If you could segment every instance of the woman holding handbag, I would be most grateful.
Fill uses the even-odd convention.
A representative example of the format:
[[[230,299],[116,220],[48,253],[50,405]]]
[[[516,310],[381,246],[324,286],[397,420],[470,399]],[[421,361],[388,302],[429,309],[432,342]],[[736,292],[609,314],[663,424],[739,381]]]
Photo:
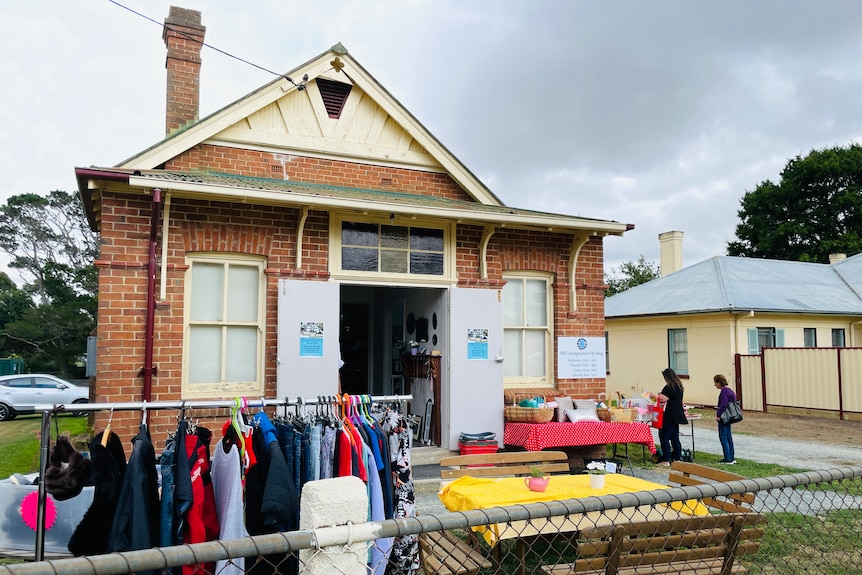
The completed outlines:
[[[724,458],[717,463],[723,464],[735,464],[735,453],[730,422],[726,423],[722,421],[721,416],[731,402],[736,401],[735,392],[728,387],[728,382],[726,378],[723,374],[718,374],[713,377],[715,387],[720,390],[716,412],[716,419],[718,427],[718,435],[722,448]]]

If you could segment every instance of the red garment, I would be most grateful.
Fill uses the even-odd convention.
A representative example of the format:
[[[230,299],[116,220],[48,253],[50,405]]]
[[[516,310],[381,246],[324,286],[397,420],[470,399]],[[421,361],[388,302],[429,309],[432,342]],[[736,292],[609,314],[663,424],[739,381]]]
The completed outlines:
[[[358,466],[354,470],[354,474],[367,484],[368,481],[368,476],[366,467],[364,461],[364,451],[363,447],[364,443],[361,435],[351,421],[348,426],[351,435],[353,452]]]
[[[243,468],[243,478],[253,466],[257,464],[257,459],[253,449],[253,435],[254,429],[250,426],[248,432],[243,438],[241,442],[231,439],[231,441],[237,443],[238,449],[241,455],[241,461]],[[229,437],[229,435],[236,437],[236,432],[230,433],[233,428],[232,421],[228,420],[223,426],[222,431],[223,437]]]
[[[342,428],[339,432],[336,438],[338,445],[336,452],[339,458],[334,463],[334,477],[344,477],[352,475],[352,455],[353,449],[350,435],[346,429]]]
[[[184,529],[184,543],[188,544],[205,542],[218,539],[219,531],[219,524],[215,504],[214,493],[211,478],[206,446],[195,435],[188,435],[186,439],[185,452],[190,461],[193,502],[187,514]],[[204,575],[214,572],[215,563],[201,563],[182,566],[182,575]]]

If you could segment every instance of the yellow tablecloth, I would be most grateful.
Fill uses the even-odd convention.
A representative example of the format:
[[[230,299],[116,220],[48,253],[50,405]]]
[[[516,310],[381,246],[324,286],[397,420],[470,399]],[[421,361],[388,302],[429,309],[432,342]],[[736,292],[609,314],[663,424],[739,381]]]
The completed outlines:
[[[535,492],[528,489],[523,478],[484,478],[462,477],[443,487],[438,495],[449,511],[463,511],[558,500],[663,489],[667,486],[620,474],[606,474],[604,489],[591,489],[587,474],[552,476],[545,492]],[[542,525],[541,521],[517,522],[510,524],[499,524],[485,528],[474,528],[492,545],[501,539],[529,536],[556,531],[572,531],[588,526],[609,524],[617,520],[633,521],[684,515],[707,515],[710,511],[696,499],[665,505],[645,505],[632,509],[615,510],[603,513],[591,512],[578,518],[566,517],[551,518]]]

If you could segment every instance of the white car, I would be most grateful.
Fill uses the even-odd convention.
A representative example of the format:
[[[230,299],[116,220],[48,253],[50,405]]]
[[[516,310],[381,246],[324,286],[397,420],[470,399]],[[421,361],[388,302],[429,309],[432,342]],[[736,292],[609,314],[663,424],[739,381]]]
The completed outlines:
[[[35,405],[68,405],[89,402],[89,388],[75,385],[69,382],[51,375],[43,374],[17,374],[0,376],[0,421],[12,420],[18,415],[35,413]],[[74,412],[74,415],[86,415],[86,412]]]

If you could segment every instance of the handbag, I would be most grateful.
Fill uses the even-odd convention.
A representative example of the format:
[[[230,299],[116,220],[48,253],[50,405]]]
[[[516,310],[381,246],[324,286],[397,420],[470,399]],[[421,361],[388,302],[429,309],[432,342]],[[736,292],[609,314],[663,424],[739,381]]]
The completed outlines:
[[[721,422],[725,424],[731,424],[744,420],[739,402],[735,400],[730,402],[720,416]]]
[[[654,409],[654,418],[652,424],[653,428],[657,429],[661,429],[663,424],[664,414],[664,409],[663,405],[657,404]]]

